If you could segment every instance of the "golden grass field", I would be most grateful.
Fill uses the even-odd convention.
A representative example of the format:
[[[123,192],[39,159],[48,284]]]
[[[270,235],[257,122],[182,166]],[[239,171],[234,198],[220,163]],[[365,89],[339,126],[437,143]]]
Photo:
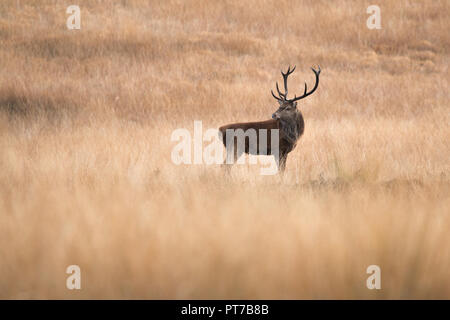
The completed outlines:
[[[450,123],[449,100],[450,1],[256,1],[102,1],[40,1],[8,0],[0,1],[0,298],[115,299],[300,299],[450,299]],[[322,70],[319,87],[314,94],[298,103],[306,122],[305,133],[288,159],[285,176],[259,176],[259,165],[234,166],[228,177],[218,165],[173,165],[171,132],[179,127],[193,130],[193,120],[202,120],[204,130],[233,122],[267,120],[278,106],[270,93],[288,65],[298,65],[290,80],[290,94],[302,94],[304,80],[312,87],[315,78],[309,67],[320,64]],[[66,267],[73,264],[81,266],[82,290],[66,289]],[[366,267],[379,264],[382,273],[381,290],[366,289]],[[66,29],[66,8],[74,3],[81,7],[81,30]],[[368,30],[366,8],[373,3],[380,6],[382,30]]]

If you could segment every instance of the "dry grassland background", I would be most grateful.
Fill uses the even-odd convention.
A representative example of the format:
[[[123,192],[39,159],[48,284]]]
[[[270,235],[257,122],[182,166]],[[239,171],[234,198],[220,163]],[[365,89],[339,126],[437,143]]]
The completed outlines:
[[[450,157],[449,68],[450,40],[450,1],[271,1],[267,0],[229,1],[47,1],[6,0],[0,2],[0,298],[290,298],[386,299],[450,298]],[[302,93],[304,80],[312,86],[315,77],[309,68],[320,64],[322,71],[318,91],[298,104],[306,123],[305,134],[288,158],[285,176],[259,176],[259,166],[235,166],[227,178],[219,166],[193,165],[175,166],[171,160],[171,132],[179,127],[193,130],[193,120],[202,120],[204,130],[228,123],[269,119],[278,104],[269,94],[289,64],[298,66],[290,81],[290,94]],[[82,290],[66,290],[66,267],[73,264],[81,266]],[[366,268],[374,263],[382,269],[382,290],[366,289]],[[81,7],[81,30],[66,29],[66,8],[74,3]],[[382,30],[369,30],[366,25],[368,5],[380,5]]]

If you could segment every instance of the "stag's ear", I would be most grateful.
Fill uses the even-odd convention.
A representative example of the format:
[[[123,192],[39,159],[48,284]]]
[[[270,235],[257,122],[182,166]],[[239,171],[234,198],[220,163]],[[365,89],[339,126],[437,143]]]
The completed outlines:
[[[295,109],[297,106],[297,102],[294,102],[293,105]]]

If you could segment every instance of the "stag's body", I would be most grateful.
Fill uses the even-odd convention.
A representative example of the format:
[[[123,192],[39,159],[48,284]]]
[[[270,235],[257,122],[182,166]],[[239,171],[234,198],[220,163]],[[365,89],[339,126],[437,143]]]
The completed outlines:
[[[312,69],[316,77],[316,82],[314,88],[309,92],[307,92],[307,86],[305,82],[305,91],[302,96],[291,99],[287,98],[288,91],[287,84],[287,77],[295,70],[295,66],[292,70],[288,69],[286,73],[281,72],[284,80],[285,93],[281,93],[277,85],[278,97],[272,93],[273,97],[279,102],[280,106],[277,111],[273,114],[271,120],[255,122],[237,123],[226,125],[219,128],[220,133],[227,152],[227,158],[232,154],[234,160],[233,163],[244,153],[258,155],[275,155],[280,172],[284,172],[287,156],[295,147],[299,138],[301,137],[304,131],[304,120],[302,114],[297,108],[297,101],[313,93],[317,88],[319,82],[320,66],[318,71]],[[237,138],[233,136],[233,142],[227,145],[227,132],[232,131],[240,129],[244,132],[253,129],[256,133],[256,141],[251,141],[249,137],[245,135],[244,146],[241,151],[237,146]],[[278,131],[278,136],[273,138],[278,138],[278,143],[274,144],[279,148],[273,151],[272,137],[274,129]],[[261,136],[267,136],[266,143],[263,147],[264,150],[260,150],[260,140]],[[257,145],[251,145],[252,142]],[[263,130],[266,131],[261,135]]]
[[[256,130],[256,147],[252,149],[250,146],[250,138],[245,136],[244,145],[244,150],[238,155],[237,138],[233,142],[233,162],[236,162],[243,152],[255,155],[274,155],[279,157],[279,166],[280,170],[284,170],[288,153],[292,151],[295,147],[298,139],[304,133],[304,122],[303,117],[300,112],[296,120],[297,129],[299,133],[297,140],[292,141],[286,137],[281,129],[281,123],[280,119],[272,119],[264,121],[241,123],[237,123],[225,125],[219,128],[224,146],[227,147],[226,137],[226,133],[229,129],[234,130],[241,129],[245,132],[250,129]],[[272,150],[272,130],[278,130],[278,142],[278,150]],[[260,151],[260,139],[263,135],[259,130],[265,130],[264,134],[267,136],[265,149]]]

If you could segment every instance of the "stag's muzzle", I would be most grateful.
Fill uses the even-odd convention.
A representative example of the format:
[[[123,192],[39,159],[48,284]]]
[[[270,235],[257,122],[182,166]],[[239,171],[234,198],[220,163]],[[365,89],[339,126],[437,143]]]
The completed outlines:
[[[276,120],[278,120],[279,119],[278,114],[277,116],[275,112],[273,115],[272,113],[272,118]]]

